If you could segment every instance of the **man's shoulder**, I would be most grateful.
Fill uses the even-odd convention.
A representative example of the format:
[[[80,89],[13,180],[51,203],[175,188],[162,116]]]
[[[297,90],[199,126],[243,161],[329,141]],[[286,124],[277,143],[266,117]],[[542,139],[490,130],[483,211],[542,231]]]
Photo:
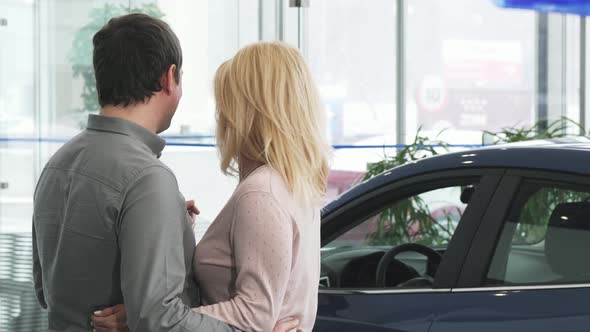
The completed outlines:
[[[105,179],[115,187],[122,190],[139,174],[147,169],[159,169],[172,174],[171,170],[154,155],[147,147],[131,137],[114,134],[100,134],[84,131],[64,144],[54,155],[47,164],[46,168],[78,173],[84,176]]]

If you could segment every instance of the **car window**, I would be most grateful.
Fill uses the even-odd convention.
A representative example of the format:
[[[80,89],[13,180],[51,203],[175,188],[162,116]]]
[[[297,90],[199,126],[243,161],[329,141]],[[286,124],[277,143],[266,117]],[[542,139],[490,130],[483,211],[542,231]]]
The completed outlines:
[[[485,282],[486,285],[523,285],[586,282],[590,281],[590,265],[586,261],[585,256],[590,247],[590,189],[559,185],[550,185],[531,182],[525,182],[512,204],[494,253]]]
[[[359,288],[376,287],[376,278],[377,268],[385,253],[399,245],[418,244],[433,250],[442,256],[475,190],[475,184],[470,184],[451,186],[428,191],[398,200],[364,219],[354,227],[342,234],[322,248],[322,265],[325,270],[330,270],[335,276],[325,276],[326,280],[338,280],[326,286]],[[429,262],[423,254],[410,250],[396,255],[389,272],[387,286],[398,287],[409,279],[426,276]],[[430,272],[430,278],[435,275]]]
[[[412,242],[433,246],[445,246],[449,241],[467,205],[467,201],[462,201],[461,196],[466,200],[473,190],[473,186],[452,186],[433,190],[403,199],[383,209],[340,236],[324,247],[333,248],[345,246],[389,246]]]

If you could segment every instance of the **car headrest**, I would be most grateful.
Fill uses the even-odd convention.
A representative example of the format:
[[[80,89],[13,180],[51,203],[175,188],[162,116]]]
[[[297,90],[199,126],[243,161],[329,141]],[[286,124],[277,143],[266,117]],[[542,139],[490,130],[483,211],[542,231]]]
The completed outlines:
[[[553,271],[561,276],[565,279],[576,280],[590,274],[590,265],[585,258],[590,252],[590,202],[559,203],[551,214],[546,234],[545,245],[545,254],[548,262]]]

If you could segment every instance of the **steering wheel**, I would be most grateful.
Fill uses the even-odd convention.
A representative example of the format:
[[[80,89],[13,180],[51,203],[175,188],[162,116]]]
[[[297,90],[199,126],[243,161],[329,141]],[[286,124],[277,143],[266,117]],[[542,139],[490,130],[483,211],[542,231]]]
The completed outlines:
[[[427,262],[426,275],[433,278],[442,259],[442,255],[429,247],[416,243],[408,243],[393,247],[382,257],[378,265],[376,275],[376,287],[387,287],[386,283],[387,277],[387,272],[393,261],[399,261],[394,258],[399,254],[405,252],[417,252],[427,257]]]

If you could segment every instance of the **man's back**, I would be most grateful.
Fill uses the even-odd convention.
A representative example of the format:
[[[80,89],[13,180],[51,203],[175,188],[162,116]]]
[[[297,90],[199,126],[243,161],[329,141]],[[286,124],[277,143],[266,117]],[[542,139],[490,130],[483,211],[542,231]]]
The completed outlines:
[[[128,240],[130,234],[121,234],[123,216],[145,190],[133,190],[137,182],[147,178],[169,177],[171,184],[165,188],[153,188],[181,203],[174,208],[182,209],[183,198],[178,191],[174,177],[157,158],[164,145],[164,141],[135,124],[119,119],[91,115],[89,122],[89,128],[63,146],[48,163],[41,176],[36,189],[33,217],[35,256],[40,264],[35,264],[35,284],[39,301],[46,306],[49,312],[50,329],[63,330],[88,330],[90,315],[95,311],[123,301],[121,269],[121,246],[126,247],[133,245],[134,240]],[[189,298],[194,298],[196,288],[191,282],[189,275],[194,239],[188,223],[185,228],[180,225],[175,241],[183,243],[186,270],[182,271],[185,276],[184,285],[179,294],[186,304],[192,304]],[[156,261],[161,253],[157,249],[151,253],[139,247],[135,252],[133,248],[125,250],[134,256],[142,251]],[[128,257],[132,262],[124,267],[140,263],[148,257]],[[153,239],[153,247],[161,248],[167,244]],[[141,236],[136,227],[132,231],[137,237]],[[133,278],[133,272],[129,272],[128,277]],[[146,228],[151,226],[146,222]]]
[[[125,303],[128,328],[133,331],[235,331],[224,323],[191,310],[198,298],[191,269],[195,240],[186,206],[173,173],[157,159],[166,143],[156,134],[168,129],[182,96],[182,51],[179,40],[167,23],[144,14],[134,13],[110,19],[92,38],[94,75],[101,116],[89,116],[87,130],[63,146],[48,163],[39,180],[34,199],[33,226],[33,268],[35,288],[38,300],[49,312],[49,329],[89,331],[91,314],[96,310],[118,304]]]

